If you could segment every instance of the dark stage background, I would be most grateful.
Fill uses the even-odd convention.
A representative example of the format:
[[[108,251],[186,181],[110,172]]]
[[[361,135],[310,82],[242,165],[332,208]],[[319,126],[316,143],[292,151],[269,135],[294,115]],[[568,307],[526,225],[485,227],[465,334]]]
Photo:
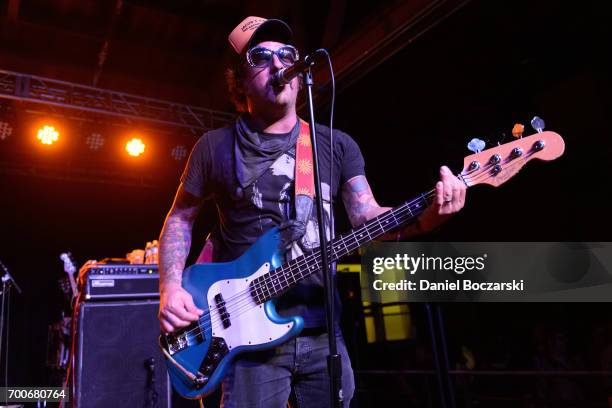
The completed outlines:
[[[534,115],[542,116],[548,127],[565,137],[566,151],[564,157],[551,163],[532,162],[501,188],[477,187],[469,190],[465,210],[436,233],[425,238],[443,241],[610,241],[609,167],[611,150],[611,14],[608,2],[507,1],[491,2],[474,0],[469,3],[337,95],[335,126],[354,136],[366,160],[366,173],[379,203],[393,206],[434,185],[439,165],[447,164],[458,173],[469,140],[476,136],[491,143],[511,139],[510,130],[516,121],[526,125]],[[48,323],[57,319],[61,302],[56,280],[62,275],[59,253],[69,249],[79,261],[121,256],[157,237],[172,200],[182,165],[134,165],[118,162],[111,165],[123,172],[148,172],[156,178],[154,188],[73,181],[0,173],[0,256],[24,291],[22,295],[11,294],[9,383],[13,385],[43,385],[49,380],[44,364]],[[540,368],[607,370],[612,369],[612,307],[608,304],[465,304],[445,306],[453,367],[463,365],[462,346],[472,351],[478,369],[529,369]],[[609,379],[586,377],[577,379],[485,378],[458,380],[458,392],[466,406],[553,406],[546,403],[523,405],[523,399],[566,399],[554,406],[606,406],[611,392]],[[413,307],[417,333],[413,340],[372,346],[353,359],[356,370],[431,368],[429,344],[418,307]],[[427,407],[426,382],[422,377],[369,375],[358,375],[357,406],[378,406],[399,401]],[[510,399],[471,405],[465,401],[475,395],[504,396]],[[197,249],[211,219],[203,215],[198,221],[194,245]],[[3,159],[14,155],[10,145],[0,143]],[[325,123],[329,110],[320,108],[317,121]],[[348,225],[339,206],[339,231]],[[307,47],[318,47],[315,35]],[[316,32],[316,24],[306,28]]]

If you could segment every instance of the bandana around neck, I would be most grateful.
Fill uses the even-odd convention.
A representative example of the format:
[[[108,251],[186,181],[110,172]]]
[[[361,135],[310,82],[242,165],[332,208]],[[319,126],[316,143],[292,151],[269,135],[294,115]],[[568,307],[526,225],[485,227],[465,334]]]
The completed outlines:
[[[299,119],[287,137],[268,137],[262,136],[261,132],[253,131],[248,125],[243,114],[236,120],[235,129],[235,145],[236,173],[239,184],[243,189],[249,186],[263,174],[272,164],[277,158],[294,146],[300,132],[300,123]]]

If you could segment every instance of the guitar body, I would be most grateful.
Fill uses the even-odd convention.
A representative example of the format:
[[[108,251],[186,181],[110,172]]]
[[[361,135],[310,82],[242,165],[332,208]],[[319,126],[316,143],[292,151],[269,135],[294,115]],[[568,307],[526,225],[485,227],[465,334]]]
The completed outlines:
[[[186,269],[183,275],[183,286],[193,297],[195,304],[205,312],[198,323],[188,327],[184,337],[162,336],[161,341],[174,341],[179,350],[184,344],[186,347],[171,354],[172,358],[185,369],[195,375],[201,375],[199,384],[191,379],[173,362],[167,360],[168,369],[172,385],[179,394],[187,398],[197,398],[211,393],[220,384],[232,361],[241,353],[272,348],[285,342],[298,335],[303,326],[303,320],[299,316],[284,318],[277,314],[272,300],[258,305],[251,295],[249,285],[254,279],[281,265],[281,256],[278,250],[280,241],[279,231],[275,227],[265,234],[239,258],[231,262],[221,263],[196,264]]]

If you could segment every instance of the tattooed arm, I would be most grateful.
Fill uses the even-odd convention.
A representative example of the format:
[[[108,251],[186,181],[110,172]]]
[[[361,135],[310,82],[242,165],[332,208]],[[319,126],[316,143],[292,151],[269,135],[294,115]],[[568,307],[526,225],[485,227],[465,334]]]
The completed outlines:
[[[360,225],[373,218],[391,209],[391,207],[382,207],[377,203],[367,180],[365,176],[356,176],[345,183],[342,188],[342,197],[350,221],[353,227]],[[401,238],[406,238],[420,233],[418,223],[404,228],[405,231],[402,231]],[[398,237],[397,233],[390,232],[377,239],[384,241],[387,240],[397,240]]]
[[[169,332],[186,326],[198,318],[202,311],[195,306],[191,295],[181,287],[181,277],[190,248],[193,223],[201,207],[201,200],[188,192],[180,185],[173,204],[167,216],[159,239],[160,245],[159,257],[160,287],[160,307],[158,317],[163,330]]]
[[[381,237],[380,240],[396,240],[407,239],[416,235],[431,231],[455,213],[462,209],[465,203],[466,187],[446,166],[441,166],[440,171],[440,179],[435,186],[436,196],[432,204],[417,218],[417,222],[406,226],[396,232],[388,233]],[[355,227],[391,209],[390,207],[382,207],[376,202],[365,176],[356,176],[345,183],[342,188],[342,196],[351,224]]]

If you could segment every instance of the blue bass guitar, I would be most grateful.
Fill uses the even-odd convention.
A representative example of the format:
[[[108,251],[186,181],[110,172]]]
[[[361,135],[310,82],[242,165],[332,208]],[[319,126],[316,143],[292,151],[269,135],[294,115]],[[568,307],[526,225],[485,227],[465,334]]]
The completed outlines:
[[[281,266],[280,235],[276,227],[263,235],[238,259],[225,263],[196,264],[186,269],[183,275],[183,287],[193,296],[194,302],[204,312],[198,321],[185,328],[169,334],[162,334],[159,339],[160,346],[166,358],[172,385],[178,393],[187,398],[198,398],[210,394],[221,382],[233,359],[241,353],[272,348],[298,335],[303,327],[303,319],[298,316],[283,318],[276,313],[273,299],[307,276],[321,270],[321,251],[301,256]],[[564,149],[563,139],[555,132],[543,132],[468,156],[464,160],[464,170],[457,176],[468,186],[486,184],[498,186],[513,176],[525,163],[533,158],[552,160],[560,156]],[[328,248],[328,260],[334,261],[372,240],[415,218],[426,208],[434,195],[434,189],[375,218],[332,241]]]

